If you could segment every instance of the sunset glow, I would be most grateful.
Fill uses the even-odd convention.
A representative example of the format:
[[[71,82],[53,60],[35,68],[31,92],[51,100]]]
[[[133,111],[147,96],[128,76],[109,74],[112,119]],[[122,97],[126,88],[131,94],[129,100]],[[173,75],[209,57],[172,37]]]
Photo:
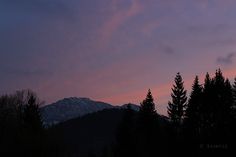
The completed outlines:
[[[129,103],[139,104],[145,97],[148,89],[152,90],[158,112],[166,115],[166,109],[175,75],[180,71],[189,94],[195,75],[199,75],[201,84],[207,71],[213,76],[216,69],[221,68],[225,76],[232,80],[236,75],[236,23],[235,19],[236,13],[236,1],[232,0],[144,0],[96,0],[92,1],[56,0],[36,0],[32,1],[26,0],[21,1],[15,0],[2,0],[0,4],[0,33],[0,79],[0,94],[9,93],[16,90],[29,88],[38,93],[39,97],[48,104],[66,97],[88,97],[92,99],[118,105]]]

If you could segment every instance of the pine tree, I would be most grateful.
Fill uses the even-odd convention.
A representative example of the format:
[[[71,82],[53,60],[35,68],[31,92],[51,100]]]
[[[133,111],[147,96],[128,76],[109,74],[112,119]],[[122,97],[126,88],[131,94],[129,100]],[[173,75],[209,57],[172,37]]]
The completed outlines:
[[[203,104],[200,108],[200,114],[201,112],[200,119],[201,124],[200,128],[201,132],[200,131],[201,140],[204,140],[205,143],[206,138],[210,136],[210,131],[209,131],[212,124],[212,111],[211,107],[213,104],[212,98],[213,99],[214,99],[213,90],[213,82],[208,72],[205,77],[204,83],[203,94]]]
[[[171,97],[172,97],[172,102],[169,102],[168,105],[168,114],[171,121],[175,126],[179,126],[182,123],[184,116],[186,106],[187,98],[186,94],[187,92],[184,88],[184,83],[180,74],[181,73],[177,73],[176,77],[175,78],[175,84],[173,85]]]
[[[202,110],[201,108],[202,114],[202,133],[203,137],[205,140],[205,142],[225,142],[229,133],[229,129],[231,121],[232,118],[230,113],[231,113],[233,101],[232,88],[230,83],[228,79],[225,79],[220,69],[217,69],[214,78],[210,79],[209,75],[207,74],[206,76],[203,95],[204,95],[204,104]]]
[[[156,113],[154,101],[152,94],[150,89],[149,89],[146,97],[141,104],[140,113],[143,114],[153,116],[151,115],[156,115]]]
[[[215,76],[212,80],[213,84],[213,87],[212,94],[214,94],[214,98],[211,101],[213,102],[211,108],[212,113],[213,117],[212,117],[213,122],[212,126],[215,127],[219,121],[218,120],[222,121],[221,120],[225,117],[222,117],[222,113],[224,112],[225,104],[225,96],[224,98],[225,92],[225,78],[224,78],[222,73],[220,69],[219,69],[215,71]]]
[[[235,117],[236,119],[236,76],[234,79],[234,83],[232,87],[233,101],[233,105],[232,110],[235,111],[234,114],[235,112]]]
[[[200,114],[201,116],[200,109],[202,105],[202,87],[199,83],[198,75],[197,77],[196,75],[194,82],[192,86],[192,91],[190,95],[190,99],[189,99],[186,111],[185,118],[184,123],[185,121],[185,126],[187,130],[187,133],[192,137],[196,137],[198,136],[201,122],[200,119],[201,119]]]
[[[205,77],[204,84],[204,92],[207,92],[205,91],[210,90],[212,82],[211,78],[210,77],[209,73],[207,73]]]
[[[156,154],[155,148],[156,146],[157,137],[156,139],[158,132],[158,128],[157,113],[156,113],[154,100],[151,92],[150,89],[149,89],[146,97],[141,104],[140,110],[138,114],[137,129],[137,137],[136,135],[137,143],[137,154],[142,157],[149,156],[155,156],[153,155]]]
[[[236,78],[235,76],[234,81],[232,88],[232,92],[233,104],[231,108],[231,112],[232,118],[230,122],[230,124],[231,134],[230,134],[232,141],[231,141],[232,143],[236,141],[233,140],[236,139],[236,133],[235,135],[236,129],[236,124],[235,126],[236,122]]]
[[[217,136],[217,141],[224,142],[226,141],[229,134],[229,132],[230,122],[232,118],[230,113],[232,108],[233,102],[232,88],[230,83],[228,79],[225,79],[220,69],[218,69],[213,80],[214,86],[214,106],[212,106],[213,116],[212,130],[211,134],[213,135],[213,139],[216,139]]]

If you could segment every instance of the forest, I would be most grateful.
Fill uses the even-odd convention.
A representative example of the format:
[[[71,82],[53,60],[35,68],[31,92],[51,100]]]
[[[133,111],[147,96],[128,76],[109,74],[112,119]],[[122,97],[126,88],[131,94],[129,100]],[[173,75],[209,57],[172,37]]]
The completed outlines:
[[[184,85],[184,80],[179,72],[174,79],[173,86],[170,91],[171,97],[167,105],[168,116],[165,120],[156,110],[154,100],[150,88],[145,99],[141,102],[139,111],[134,111],[129,107],[123,111],[122,118],[117,127],[114,142],[110,143],[109,148],[103,150],[101,154],[96,154],[91,151],[86,155],[92,157],[145,157],[168,156],[210,156],[214,155],[233,156],[231,153],[235,154],[236,126],[236,77],[232,82],[227,78],[224,77],[222,72],[219,68],[212,77],[207,73],[202,84],[199,81],[198,75],[194,78],[189,96],[188,95]],[[66,149],[66,144],[60,136],[60,132],[57,126],[45,127],[40,112],[40,107],[43,102],[38,98],[37,94],[28,89],[10,94],[0,96],[0,156],[48,157],[55,156],[69,157],[80,156],[71,152]]]

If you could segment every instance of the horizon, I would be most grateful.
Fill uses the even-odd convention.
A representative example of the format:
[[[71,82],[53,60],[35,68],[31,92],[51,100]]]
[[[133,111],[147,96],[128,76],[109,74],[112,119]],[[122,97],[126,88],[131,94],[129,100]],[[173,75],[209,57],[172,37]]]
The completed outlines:
[[[149,88],[151,89],[156,105],[158,113],[166,115],[167,104],[171,97],[171,90],[176,73],[180,72],[183,77],[185,88],[189,96],[195,75],[199,76],[200,82],[202,82],[207,71],[213,76],[216,69],[221,68],[225,77],[232,79],[236,76],[236,64],[235,60],[236,52],[236,23],[235,19],[236,9],[236,1],[228,0],[220,0],[210,1],[206,0],[196,1],[183,0],[179,1],[149,0],[145,1],[137,0],[113,0],[91,1],[54,0],[50,1],[44,0],[25,0],[21,2],[14,0],[2,0],[0,4],[1,11],[2,9],[0,30],[1,34],[0,39],[1,44],[0,51],[0,79],[0,94],[11,93],[17,90],[26,89],[31,89],[37,93],[40,99],[48,104],[67,97],[85,97],[115,105],[130,103],[139,104],[145,97]]]

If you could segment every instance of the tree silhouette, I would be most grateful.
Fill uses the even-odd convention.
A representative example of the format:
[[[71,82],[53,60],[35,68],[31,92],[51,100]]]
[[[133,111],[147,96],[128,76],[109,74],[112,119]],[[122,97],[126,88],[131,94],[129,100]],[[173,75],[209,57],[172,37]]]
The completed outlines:
[[[10,95],[0,96],[0,127],[1,125],[0,134],[0,148],[1,146],[0,152],[3,151],[1,154],[4,156],[13,156],[17,155],[22,156],[40,156],[42,152],[44,138],[42,134],[43,129],[41,119],[39,108],[40,102],[38,99],[36,94],[29,90],[22,90]]]
[[[149,89],[146,97],[141,104],[140,110],[140,114],[142,114],[148,116],[155,116],[156,114],[155,106],[153,97],[150,89]]]
[[[202,95],[203,89],[199,82],[198,76],[196,76],[194,82],[192,86],[192,91],[187,105],[186,112],[185,116],[184,123],[186,130],[186,134],[188,134],[188,139],[190,140],[194,140],[195,143],[198,138],[201,123],[200,118],[201,120],[201,115],[200,110],[202,106]]]
[[[211,127],[213,123],[213,110],[212,106],[214,106],[214,86],[213,80],[210,76],[209,73],[206,73],[204,82],[203,95],[203,100],[202,104],[199,109],[200,111],[200,131],[200,138],[201,142],[205,143],[209,143],[209,140],[208,140],[211,135]]]
[[[176,77],[175,78],[175,84],[173,85],[171,97],[172,97],[172,102],[168,102],[168,114],[171,121],[175,126],[180,126],[182,123],[184,116],[185,109],[186,107],[186,103],[187,99],[186,94],[187,91],[184,88],[184,83],[180,74],[181,73],[177,73]]]
[[[119,110],[119,117],[123,114],[123,118],[117,130],[116,138],[114,147],[105,147],[104,151],[100,155],[104,156],[125,157],[131,156],[142,157],[148,156],[153,157],[163,153],[168,156],[204,156],[213,150],[220,149],[227,150],[234,147],[231,143],[235,143],[236,135],[236,77],[232,85],[228,79],[224,77],[221,70],[217,69],[212,79],[207,72],[203,85],[200,84],[198,76],[195,77],[188,102],[184,86],[184,82],[180,73],[176,75],[172,89],[171,96],[172,100],[168,102],[168,112],[169,118],[160,115],[156,112],[154,100],[150,88],[145,98],[141,103],[140,110],[136,111],[132,110],[130,104],[126,110]],[[36,94],[29,90],[23,91],[19,91],[13,94],[0,96],[0,156],[65,156],[70,154],[76,156],[78,152],[68,152],[63,149],[67,146],[62,137],[64,130],[63,126],[70,129],[70,123],[64,122],[60,130],[60,125],[50,128],[43,128],[39,105],[42,105]],[[91,156],[98,155],[95,151],[90,153]],[[210,153],[208,156],[215,156]],[[115,114],[117,109],[113,109]],[[112,113],[111,117],[115,116]]]
[[[230,142],[235,143],[234,139],[236,139],[236,133],[235,135],[236,129],[236,124],[235,126],[236,122],[236,76],[234,79],[233,87],[232,85],[232,90],[233,104],[231,108],[231,112],[232,118],[230,124],[231,133],[231,137],[232,141],[231,139]]]
[[[230,135],[230,125],[232,118],[231,110],[232,110],[233,101],[232,88],[230,83],[228,79],[225,79],[220,69],[216,70],[214,78],[210,79],[210,77],[208,73],[206,76],[204,85],[203,96],[204,100],[203,105],[204,106],[201,110],[202,117],[201,122],[202,126],[201,131],[202,129],[202,139],[203,139],[205,143],[214,142],[212,143],[226,142],[228,138],[229,139],[228,135]]]
[[[158,132],[158,128],[157,113],[156,113],[154,100],[150,89],[149,89],[146,97],[141,104],[140,110],[138,115],[137,134],[137,154],[142,157],[147,156],[152,156],[155,154],[156,154],[155,148],[157,139],[155,138],[157,137],[156,135]]]
[[[233,100],[233,105],[232,109],[234,116],[235,119],[236,117],[236,78],[235,76],[234,81],[232,88]]]
[[[226,140],[226,136],[230,133],[228,131],[229,122],[231,118],[230,112],[233,101],[231,85],[229,81],[230,80],[225,79],[220,69],[218,69],[215,74],[215,76],[212,81],[213,81],[213,89],[212,94],[213,92],[214,97],[212,100],[211,113],[212,117],[211,122],[211,129],[210,127],[211,134],[213,139],[218,140],[215,142],[223,142]],[[217,135],[217,139],[215,138]]]
[[[40,103],[36,95],[32,92],[28,92],[28,100],[26,104],[25,103],[24,114],[24,121],[25,127],[29,129],[31,131],[35,132],[39,132],[41,131],[43,126],[42,124],[41,115],[39,109]]]

